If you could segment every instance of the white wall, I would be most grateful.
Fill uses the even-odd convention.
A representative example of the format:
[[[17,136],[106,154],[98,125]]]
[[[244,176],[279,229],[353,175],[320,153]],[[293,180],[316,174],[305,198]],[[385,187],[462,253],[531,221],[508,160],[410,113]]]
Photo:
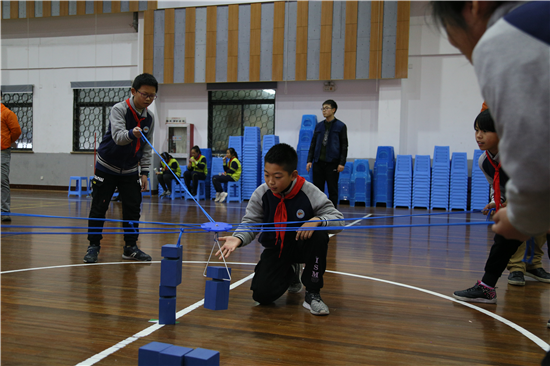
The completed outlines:
[[[138,35],[131,26],[133,14],[121,14],[93,17],[67,17],[11,21],[2,21],[2,85],[34,84],[33,119],[33,152],[38,153],[67,153],[72,151],[73,111],[73,92],[70,82],[81,81],[131,80],[138,74]]]

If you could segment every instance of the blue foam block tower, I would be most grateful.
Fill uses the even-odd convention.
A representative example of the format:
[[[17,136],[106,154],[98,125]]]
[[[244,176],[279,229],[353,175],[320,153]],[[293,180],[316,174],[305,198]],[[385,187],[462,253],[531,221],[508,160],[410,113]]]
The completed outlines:
[[[220,356],[219,352],[211,350],[199,348],[197,348],[190,352],[185,355],[185,365],[202,366],[219,366],[220,362]]]
[[[174,345],[174,346],[169,347],[159,353],[159,365],[166,366],[180,366],[185,365],[185,355],[193,351],[193,348],[183,347]]]
[[[175,324],[177,286],[181,283],[182,273],[182,247],[174,244],[168,244],[163,246],[161,252],[163,257],[165,257],[161,262],[161,271],[159,291],[159,324]]]
[[[228,309],[230,285],[228,271],[231,272],[230,267],[228,270],[224,267],[209,266],[207,269],[207,276],[213,279],[206,281],[205,288],[205,293],[204,308],[212,310],[224,310]]]
[[[160,363],[160,353],[169,348],[173,345],[159,342],[152,342],[142,347],[141,346],[138,352],[138,366],[158,366]]]

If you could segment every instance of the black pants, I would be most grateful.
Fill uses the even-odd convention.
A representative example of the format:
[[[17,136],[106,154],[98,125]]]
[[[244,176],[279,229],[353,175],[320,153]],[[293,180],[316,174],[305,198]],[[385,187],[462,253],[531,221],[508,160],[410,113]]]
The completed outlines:
[[[183,175],[185,183],[188,189],[193,196],[196,195],[198,186],[198,180],[204,180],[206,179],[206,175],[204,173],[195,171],[186,170]],[[192,187],[190,184],[192,179],[193,183]]]
[[[233,182],[234,182],[234,180],[231,176],[227,175],[216,175],[212,177],[212,181],[215,189],[217,193],[223,192],[223,190],[222,183]]]
[[[339,181],[338,163],[331,163],[319,161],[312,164],[312,174],[313,184],[324,193],[325,187],[325,181],[327,184],[329,196],[329,200],[337,207],[338,201],[338,179]]]
[[[283,251],[279,257],[280,251],[280,247],[267,248],[262,252],[260,260],[255,268],[255,273],[251,285],[254,300],[262,304],[268,304],[273,302],[283,295],[287,290],[294,275],[292,263],[305,263],[305,267],[301,279],[307,291],[314,292],[318,292],[323,286],[323,277],[326,267],[326,261],[329,237],[327,231],[314,231],[312,237],[306,241],[285,240]]]
[[[92,183],[92,203],[89,218],[95,218],[104,219],[114,192],[117,187],[119,191],[119,197],[122,203],[123,220],[133,221],[133,226],[126,222],[121,225],[125,228],[124,240],[126,244],[131,246],[136,244],[138,238],[140,214],[140,208],[142,200],[141,187],[139,177],[137,173],[129,176],[123,176],[113,175],[97,170]],[[99,233],[97,234],[89,234],[88,239],[91,245],[99,245],[103,237],[101,234],[105,222],[101,220],[89,220],[89,231]]]
[[[495,234],[494,239],[494,243],[491,248],[490,253],[485,266],[485,273],[482,279],[482,282],[489,286],[494,287],[505,269],[511,257],[522,243],[523,241],[507,239],[498,234]]]
[[[175,179],[173,174],[169,172],[166,172],[158,175],[158,180],[162,187],[164,191],[168,191],[171,190],[171,181]]]

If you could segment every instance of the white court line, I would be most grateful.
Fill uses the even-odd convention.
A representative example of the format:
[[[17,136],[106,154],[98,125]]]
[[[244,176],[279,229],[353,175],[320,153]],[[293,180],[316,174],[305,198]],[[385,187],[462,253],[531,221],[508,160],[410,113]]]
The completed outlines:
[[[128,345],[136,341],[140,338],[145,337],[162,328],[165,325],[157,323],[143,330],[107,349],[91,357],[84,361],[80,362],[77,366],[91,366]],[[198,308],[204,304],[204,297],[203,299],[176,313],[176,320],[183,316]],[[246,277],[230,285],[230,289],[232,290],[250,279],[254,276],[254,272]]]
[[[117,351],[132,343],[140,338],[147,336],[164,326],[157,323],[134,335],[101,352],[76,365],[79,366],[89,366],[96,363]],[[204,297],[203,299],[188,307],[176,313],[176,319],[177,319],[190,312],[204,305]],[[230,285],[230,289],[234,289],[254,276],[254,272],[243,279]],[[363,219],[359,219],[345,226],[351,226]],[[229,262],[226,264],[238,264]],[[336,234],[329,234],[329,237],[334,235]],[[370,214],[364,217],[368,217],[372,214]]]
[[[516,330],[539,346],[546,352],[550,350],[550,345],[532,333],[518,325],[498,315],[470,303],[459,301],[451,297],[428,290],[392,281],[366,276],[336,271],[327,270],[326,272],[347,276],[371,280],[411,289],[442,298],[470,308],[491,317],[496,320],[501,322]],[[138,339],[149,335],[164,326],[157,323],[107,349],[100,353],[95,355],[80,363],[76,366],[92,365],[96,363],[122,348]],[[157,264],[161,261],[154,261],[150,262],[111,262],[105,263],[64,265],[47,267],[40,267],[8,271],[0,272],[0,274],[58,268],[99,265],[126,264]],[[203,299],[176,313],[176,318],[179,318],[205,304]],[[234,289],[254,276],[253,273],[230,286],[230,289]],[[227,264],[236,265],[248,265],[253,266],[257,263],[227,262]],[[193,264],[205,264],[207,261],[185,261],[182,263]],[[345,226],[351,226],[361,221],[365,218],[373,215],[370,214]],[[336,234],[330,234],[331,237]]]
[[[539,346],[546,352],[550,351],[550,345],[537,336],[518,325],[496,314],[479,307],[467,302],[460,301],[454,298],[435,292],[421,288],[396,282],[367,276],[359,275],[336,271],[327,270],[326,272],[365,279],[371,280],[411,289],[445,299],[470,308],[489,316],[505,324],[519,332]]]

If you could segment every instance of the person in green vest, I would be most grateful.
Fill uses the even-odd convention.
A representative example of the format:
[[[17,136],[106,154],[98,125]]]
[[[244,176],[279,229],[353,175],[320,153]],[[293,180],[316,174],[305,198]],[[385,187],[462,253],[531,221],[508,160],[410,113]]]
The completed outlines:
[[[207,161],[205,156],[201,155],[201,151],[198,146],[194,146],[191,150],[191,157],[187,165],[187,169],[183,175],[185,183],[191,195],[195,196],[197,194],[198,180],[205,180],[208,173],[207,165]],[[193,183],[191,187],[191,179]]]
[[[168,163],[169,168],[161,160],[161,171],[157,172],[158,180],[161,185],[163,189],[162,197],[171,195],[170,189],[172,180],[176,178],[174,176],[169,170],[175,173],[178,178],[182,177],[181,176],[181,169],[179,164],[177,160],[172,157],[168,152],[163,152],[161,155],[164,160]]]
[[[230,148],[226,150],[226,155],[223,159],[223,163],[224,173],[219,175],[213,176],[212,180],[216,193],[215,202],[224,202],[228,194],[228,193],[223,191],[222,183],[231,182],[235,182],[239,180],[242,172],[241,164],[239,160],[238,161],[238,156],[234,148]]]

